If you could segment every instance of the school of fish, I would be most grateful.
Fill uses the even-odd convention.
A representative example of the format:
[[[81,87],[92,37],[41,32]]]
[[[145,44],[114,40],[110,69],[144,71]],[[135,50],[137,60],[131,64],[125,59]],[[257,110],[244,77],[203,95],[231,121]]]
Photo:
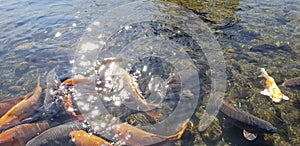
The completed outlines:
[[[84,116],[80,112],[76,106],[73,99],[73,85],[91,82],[90,78],[70,78],[60,82],[53,68],[48,74],[47,79],[47,86],[45,91],[45,97],[41,97],[43,90],[40,84],[40,78],[38,78],[36,88],[31,92],[19,97],[0,99],[0,146],[22,146],[26,145],[30,146],[45,145],[59,145],[63,144],[68,145],[88,146],[95,145],[103,145],[107,146],[114,145],[132,145],[136,146],[143,145],[152,145],[154,140],[162,143],[180,139],[187,127],[189,119],[183,122],[179,131],[173,135],[165,136],[153,134],[126,123],[116,124],[111,127],[115,135],[121,143],[108,140],[92,132],[92,127],[85,121]],[[221,105],[220,110],[235,126],[244,130],[243,134],[246,139],[251,140],[256,139],[256,134],[268,133],[269,134],[275,133],[277,129],[270,123],[246,112],[239,110],[223,100],[220,100]],[[275,102],[280,102],[282,99],[287,100],[290,99],[282,93],[271,76],[269,76],[265,69],[261,68],[262,75],[266,80],[266,88],[260,93],[269,96]],[[134,94],[139,104],[146,108],[160,108],[155,105],[149,104],[143,98],[138,88],[133,82],[130,75],[123,69],[119,69],[128,85]],[[287,80],[283,85],[287,87],[299,86],[299,78]],[[152,112],[144,112],[149,116],[155,119],[160,117],[161,115],[150,114]]]

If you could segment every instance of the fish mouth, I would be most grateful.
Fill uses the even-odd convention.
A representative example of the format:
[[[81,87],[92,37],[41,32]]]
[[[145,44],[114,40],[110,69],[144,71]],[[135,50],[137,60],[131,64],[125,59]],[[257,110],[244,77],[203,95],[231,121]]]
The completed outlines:
[[[265,133],[270,134],[277,133],[277,128],[271,125],[265,130],[266,131],[262,133]]]
[[[275,127],[273,127],[270,131],[271,134],[276,133],[277,133],[277,128]]]

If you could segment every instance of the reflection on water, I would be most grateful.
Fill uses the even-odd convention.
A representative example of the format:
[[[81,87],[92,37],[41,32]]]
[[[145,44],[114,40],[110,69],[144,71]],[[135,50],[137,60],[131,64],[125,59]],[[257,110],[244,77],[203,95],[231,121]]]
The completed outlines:
[[[300,91],[279,86],[284,94],[288,95],[290,100],[275,104],[268,98],[258,93],[264,89],[264,79],[258,78],[259,68],[264,67],[279,85],[287,79],[300,76],[300,40],[300,2],[291,0],[283,1],[252,1],[248,0],[240,1],[191,1],[187,2],[179,0],[168,0],[192,10],[215,29],[215,33],[223,50],[227,65],[228,86],[225,99],[235,106],[246,111],[271,123],[278,128],[278,134],[270,135],[259,135],[258,139],[251,142],[245,140],[242,136],[242,131],[234,127],[228,128],[222,119],[216,120],[206,132],[198,132],[196,128],[191,128],[184,137],[182,145],[190,144],[225,145],[295,145],[299,144],[300,133],[299,116],[300,103],[299,99]],[[69,61],[73,54],[77,43],[89,24],[105,12],[119,5],[131,2],[130,0],[124,1],[113,0],[107,1],[54,1],[44,0],[40,1],[23,0],[16,2],[5,1],[0,3],[0,58],[1,64],[0,77],[1,86],[0,97],[11,97],[23,94],[33,89],[37,76],[41,76],[44,81],[46,73],[59,64],[61,68],[57,73],[61,76],[70,76],[70,66]],[[204,108],[200,106],[191,120],[197,125],[199,115]],[[292,50],[282,49],[275,49],[282,46],[288,46]],[[253,47],[261,49],[263,51],[253,51]],[[272,46],[266,51],[266,45]],[[223,129],[220,135],[220,125]]]

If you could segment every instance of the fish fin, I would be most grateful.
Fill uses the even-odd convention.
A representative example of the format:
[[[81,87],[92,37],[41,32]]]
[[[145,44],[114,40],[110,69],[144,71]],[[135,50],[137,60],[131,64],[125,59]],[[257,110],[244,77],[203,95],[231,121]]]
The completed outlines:
[[[257,138],[257,134],[255,133],[251,133],[245,130],[243,130],[243,135],[247,140],[251,141]]]
[[[281,101],[283,99],[279,98],[272,98],[271,96],[272,101],[276,102],[277,103]]]
[[[8,111],[7,112],[7,113],[3,115],[0,119],[0,125],[1,125],[10,120],[12,117],[16,109],[18,109],[18,106],[16,105],[14,106]]]
[[[259,93],[263,94],[262,95],[270,96],[271,95],[269,91],[266,89],[265,89]]]
[[[68,79],[62,82],[61,84],[64,85],[69,84],[70,86],[74,86],[75,84],[74,85],[74,80],[75,79],[72,78]]]
[[[37,85],[37,87],[40,87],[40,76],[38,76]]]
[[[155,119],[159,119],[159,118],[163,117],[163,114],[159,113],[160,114],[153,113],[150,111],[146,111],[145,113],[149,116]]]
[[[53,90],[57,88],[58,88],[59,84],[61,84],[60,80],[59,80],[57,75],[56,72],[55,73],[57,67],[54,68],[50,71],[48,72],[46,80],[46,91],[44,100],[44,104],[48,104],[52,102],[53,100],[54,102],[54,96],[52,94]]]
[[[22,101],[25,100],[26,100],[30,97],[32,96],[33,92],[30,92],[28,93],[24,96]]]
[[[184,133],[188,126],[189,119],[187,119],[184,123],[180,131],[179,130],[176,134],[169,137],[168,136],[168,140],[176,140],[180,139],[183,134]]]
[[[290,98],[285,95],[284,95],[281,97],[285,100],[290,100],[288,99]]]
[[[260,77],[264,77],[264,75],[260,74],[262,75],[257,76]]]

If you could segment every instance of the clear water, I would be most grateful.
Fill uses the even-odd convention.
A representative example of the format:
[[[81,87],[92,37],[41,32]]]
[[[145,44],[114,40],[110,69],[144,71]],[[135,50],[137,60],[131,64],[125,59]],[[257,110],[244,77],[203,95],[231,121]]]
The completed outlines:
[[[278,134],[268,135],[259,135],[258,139],[251,141],[245,140],[242,135],[242,130],[234,127],[229,128],[220,120],[212,125],[207,131],[199,132],[197,126],[201,112],[201,106],[197,107],[192,119],[195,127],[190,128],[182,138],[181,145],[197,145],[201,144],[214,145],[300,145],[300,112],[300,90],[280,87],[285,95],[290,97],[290,101],[284,101],[278,104],[272,103],[270,98],[259,94],[264,88],[264,79],[256,77],[260,74],[259,68],[264,67],[279,85],[286,79],[300,76],[300,1],[289,0],[261,1],[253,1],[247,0],[224,3],[218,1],[206,2],[169,1],[191,9],[201,16],[210,27],[220,29],[212,29],[223,51],[227,67],[227,90],[225,99],[237,107],[272,123],[278,130]],[[112,0],[108,1],[55,1],[43,0],[39,1],[27,0],[21,0],[17,2],[1,1],[0,6],[0,59],[1,63],[0,78],[1,87],[0,92],[0,97],[12,97],[24,94],[32,90],[35,86],[37,77],[40,76],[45,88],[46,75],[54,66],[60,65],[59,76],[71,76],[71,66],[69,62],[73,57],[78,44],[90,24],[110,10],[124,4],[133,2],[129,0],[125,1]],[[249,50],[255,46],[259,46],[264,44],[273,45],[273,49],[257,52]],[[287,51],[275,47],[287,45],[292,49]]]

